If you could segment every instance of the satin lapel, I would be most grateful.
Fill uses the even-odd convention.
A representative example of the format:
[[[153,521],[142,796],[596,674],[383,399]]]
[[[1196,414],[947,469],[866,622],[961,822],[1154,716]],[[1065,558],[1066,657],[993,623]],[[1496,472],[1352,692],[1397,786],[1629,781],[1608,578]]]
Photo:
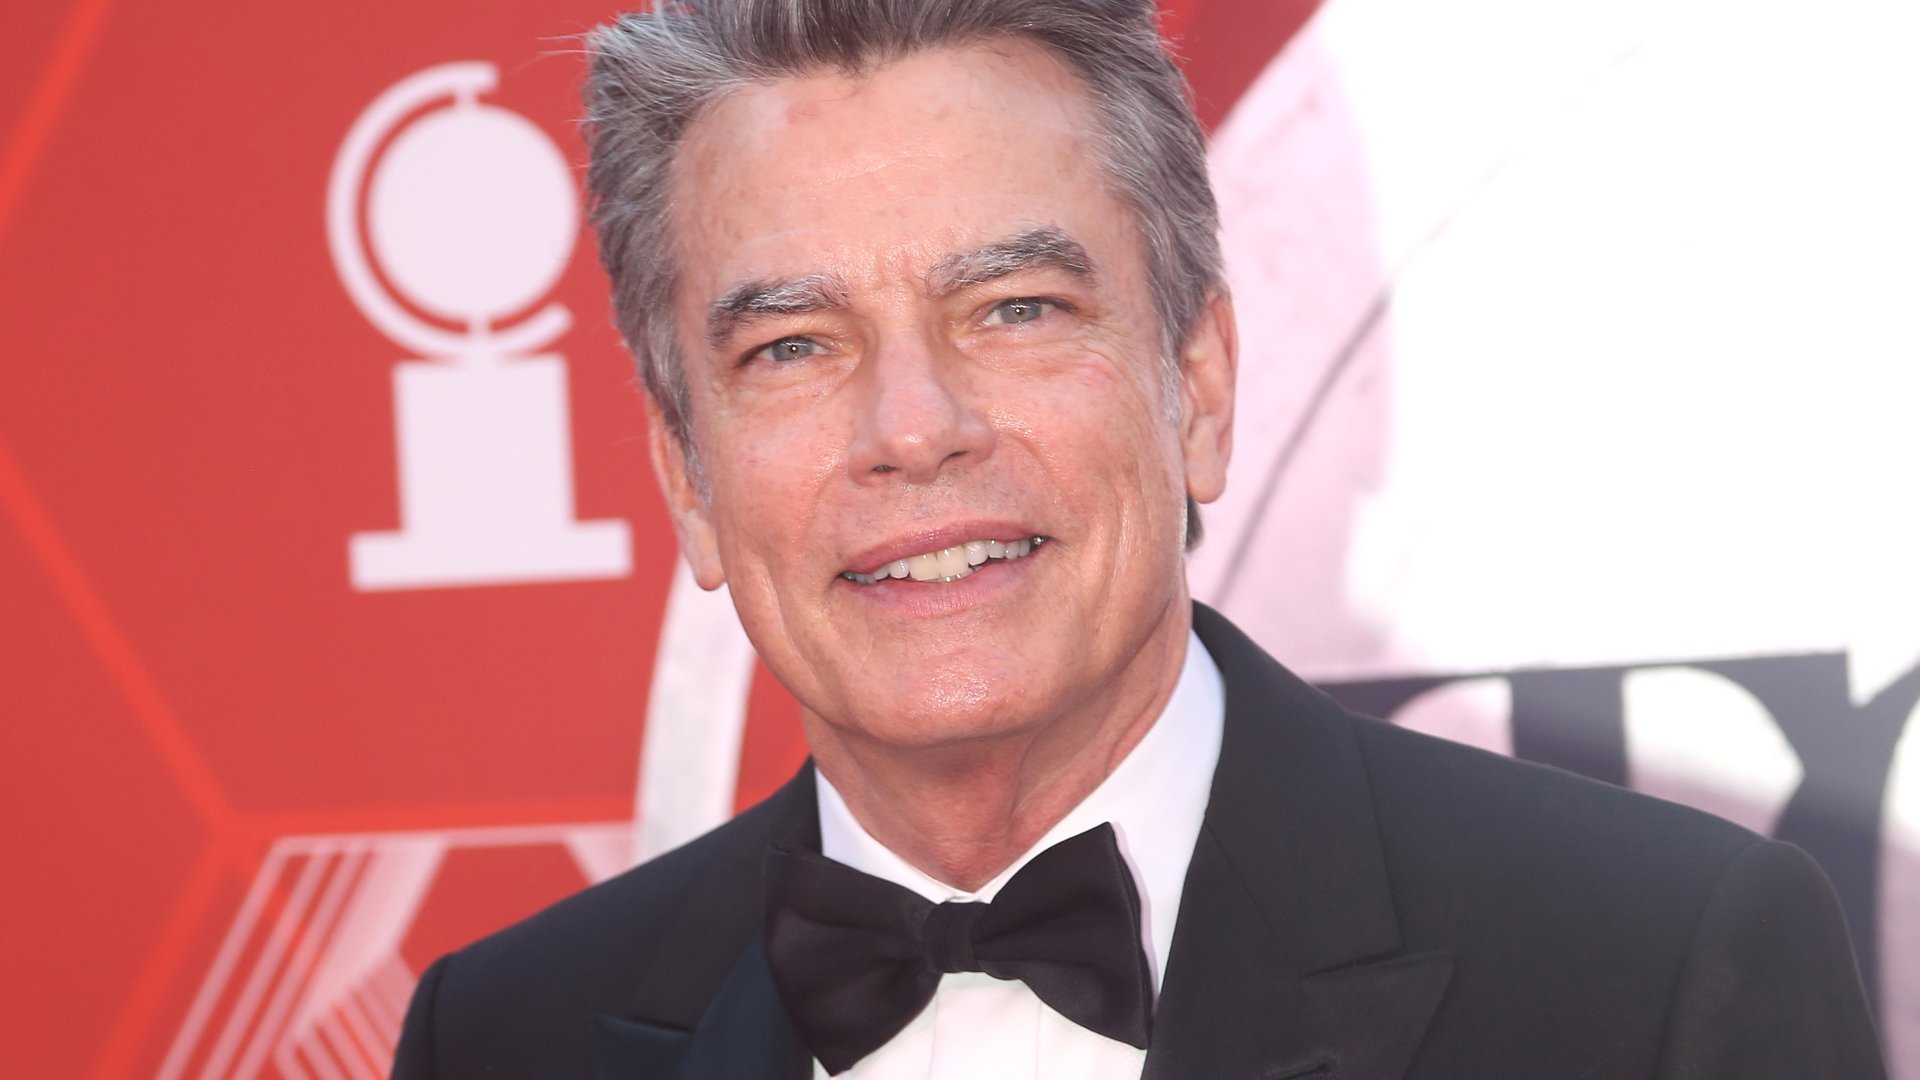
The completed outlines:
[[[1356,1080],[1397,1080],[1405,1075],[1450,979],[1453,964],[1451,953],[1431,951],[1337,969],[1311,976],[1302,983],[1311,1039],[1329,1050],[1338,1077]]]
[[[595,1016],[595,1047],[601,1080],[785,1080],[810,1076],[811,1061],[794,1034],[767,967],[762,939],[762,875],[766,852],[772,843],[819,848],[818,824],[812,768],[809,762],[791,782],[741,818],[737,835],[720,851],[664,937],[666,945],[637,988],[625,1014]]]
[[[598,1080],[673,1080],[678,1077],[693,1041],[693,1033],[605,1014],[594,1016],[594,1048]]]
[[[1358,745],[1338,706],[1282,669],[1222,617],[1196,604],[1194,627],[1223,673],[1228,697],[1221,759],[1184,891],[1145,1072],[1146,1080],[1194,1077],[1271,1080],[1328,1073],[1346,1080],[1399,1080],[1412,1058],[1451,975],[1451,958],[1442,952],[1400,956],[1401,944],[1365,768]]]
[[[757,933],[743,950],[694,1031],[687,1032],[645,1022],[597,1016],[595,1036],[600,1080],[807,1080],[813,1063],[791,1026],[768,969],[762,938]]]

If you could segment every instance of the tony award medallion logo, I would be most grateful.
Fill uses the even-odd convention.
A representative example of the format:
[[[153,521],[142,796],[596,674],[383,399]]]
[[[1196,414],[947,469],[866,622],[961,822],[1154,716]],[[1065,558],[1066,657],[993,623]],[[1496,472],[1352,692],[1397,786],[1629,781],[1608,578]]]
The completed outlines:
[[[577,203],[566,161],[548,138],[524,116],[478,100],[497,85],[492,64],[465,61],[428,68],[404,79],[376,99],[355,122],[336,157],[329,186],[326,224],[331,253],[343,285],[366,319],[413,356],[393,368],[401,527],[395,532],[357,532],[349,542],[351,583],[364,591],[624,577],[631,569],[630,533],[624,520],[575,521],[565,359],[545,349],[570,327],[570,314],[556,302],[540,303],[568,265],[578,230]]]

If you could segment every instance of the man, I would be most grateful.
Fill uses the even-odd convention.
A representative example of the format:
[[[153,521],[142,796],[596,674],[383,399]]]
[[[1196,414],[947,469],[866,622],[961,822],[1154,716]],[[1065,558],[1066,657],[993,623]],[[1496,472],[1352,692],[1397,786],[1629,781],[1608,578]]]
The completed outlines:
[[[702,586],[727,585],[760,656],[800,701],[813,762],[770,800],[708,836],[438,962],[425,975],[407,1020],[399,1077],[1277,1077],[1873,1077],[1883,1073],[1843,925],[1822,876],[1800,852],[1681,808],[1345,715],[1186,594],[1182,562],[1194,506],[1219,496],[1230,449],[1236,345],[1199,134],[1144,0],[717,0],[628,17],[592,37],[590,186],[619,318],[649,387],[655,464],[686,556]]]

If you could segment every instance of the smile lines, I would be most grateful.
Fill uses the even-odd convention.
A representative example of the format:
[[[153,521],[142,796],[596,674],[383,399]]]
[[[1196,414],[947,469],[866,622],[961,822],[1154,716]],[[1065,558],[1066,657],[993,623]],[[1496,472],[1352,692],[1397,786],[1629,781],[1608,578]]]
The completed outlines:
[[[1021,559],[1046,542],[1046,538],[1037,536],[1013,541],[977,540],[885,564],[869,575],[847,571],[840,576],[860,584],[873,585],[889,580],[910,578],[923,582],[953,582],[969,576],[988,561]]]

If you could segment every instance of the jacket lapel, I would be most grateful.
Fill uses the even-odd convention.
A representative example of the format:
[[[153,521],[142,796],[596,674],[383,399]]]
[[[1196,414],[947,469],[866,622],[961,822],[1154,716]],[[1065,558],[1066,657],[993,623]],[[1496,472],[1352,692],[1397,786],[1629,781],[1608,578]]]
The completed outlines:
[[[1403,955],[1364,764],[1338,705],[1289,674],[1217,613],[1195,604],[1195,628],[1223,673],[1227,691],[1223,751],[1185,886],[1143,1080],[1277,1080],[1324,1075],[1350,1080],[1400,1080],[1451,978],[1452,958],[1442,951]],[[625,1014],[596,1016],[594,1038],[601,1080],[806,1080],[812,1067],[775,991],[761,939],[761,873],[769,843],[819,847],[811,765],[749,816],[700,881],[666,937],[666,945]]]
[[[1404,1075],[1450,978],[1452,961],[1447,953],[1403,954],[1363,759],[1338,705],[1289,674],[1211,609],[1195,605],[1195,629],[1220,668],[1226,684],[1226,723],[1220,762],[1184,891],[1145,1072],[1146,1080],[1199,1076],[1267,1080],[1327,1074],[1347,1080],[1397,1080]]]
[[[811,1075],[812,1060],[791,1026],[768,969],[762,936],[762,870],[771,843],[818,848],[818,824],[811,762],[791,781],[752,812],[760,820],[735,822],[740,827],[687,898],[686,904],[664,937],[666,944],[623,1015],[602,1014],[593,1018],[595,1052],[600,1080],[804,1080]]]
[[[768,969],[762,939],[757,933],[743,950],[694,1031],[688,1032],[646,1022],[603,1015],[595,1018],[595,1038],[600,1080],[655,1080],[804,1080],[811,1075],[812,1060],[793,1031]]]

